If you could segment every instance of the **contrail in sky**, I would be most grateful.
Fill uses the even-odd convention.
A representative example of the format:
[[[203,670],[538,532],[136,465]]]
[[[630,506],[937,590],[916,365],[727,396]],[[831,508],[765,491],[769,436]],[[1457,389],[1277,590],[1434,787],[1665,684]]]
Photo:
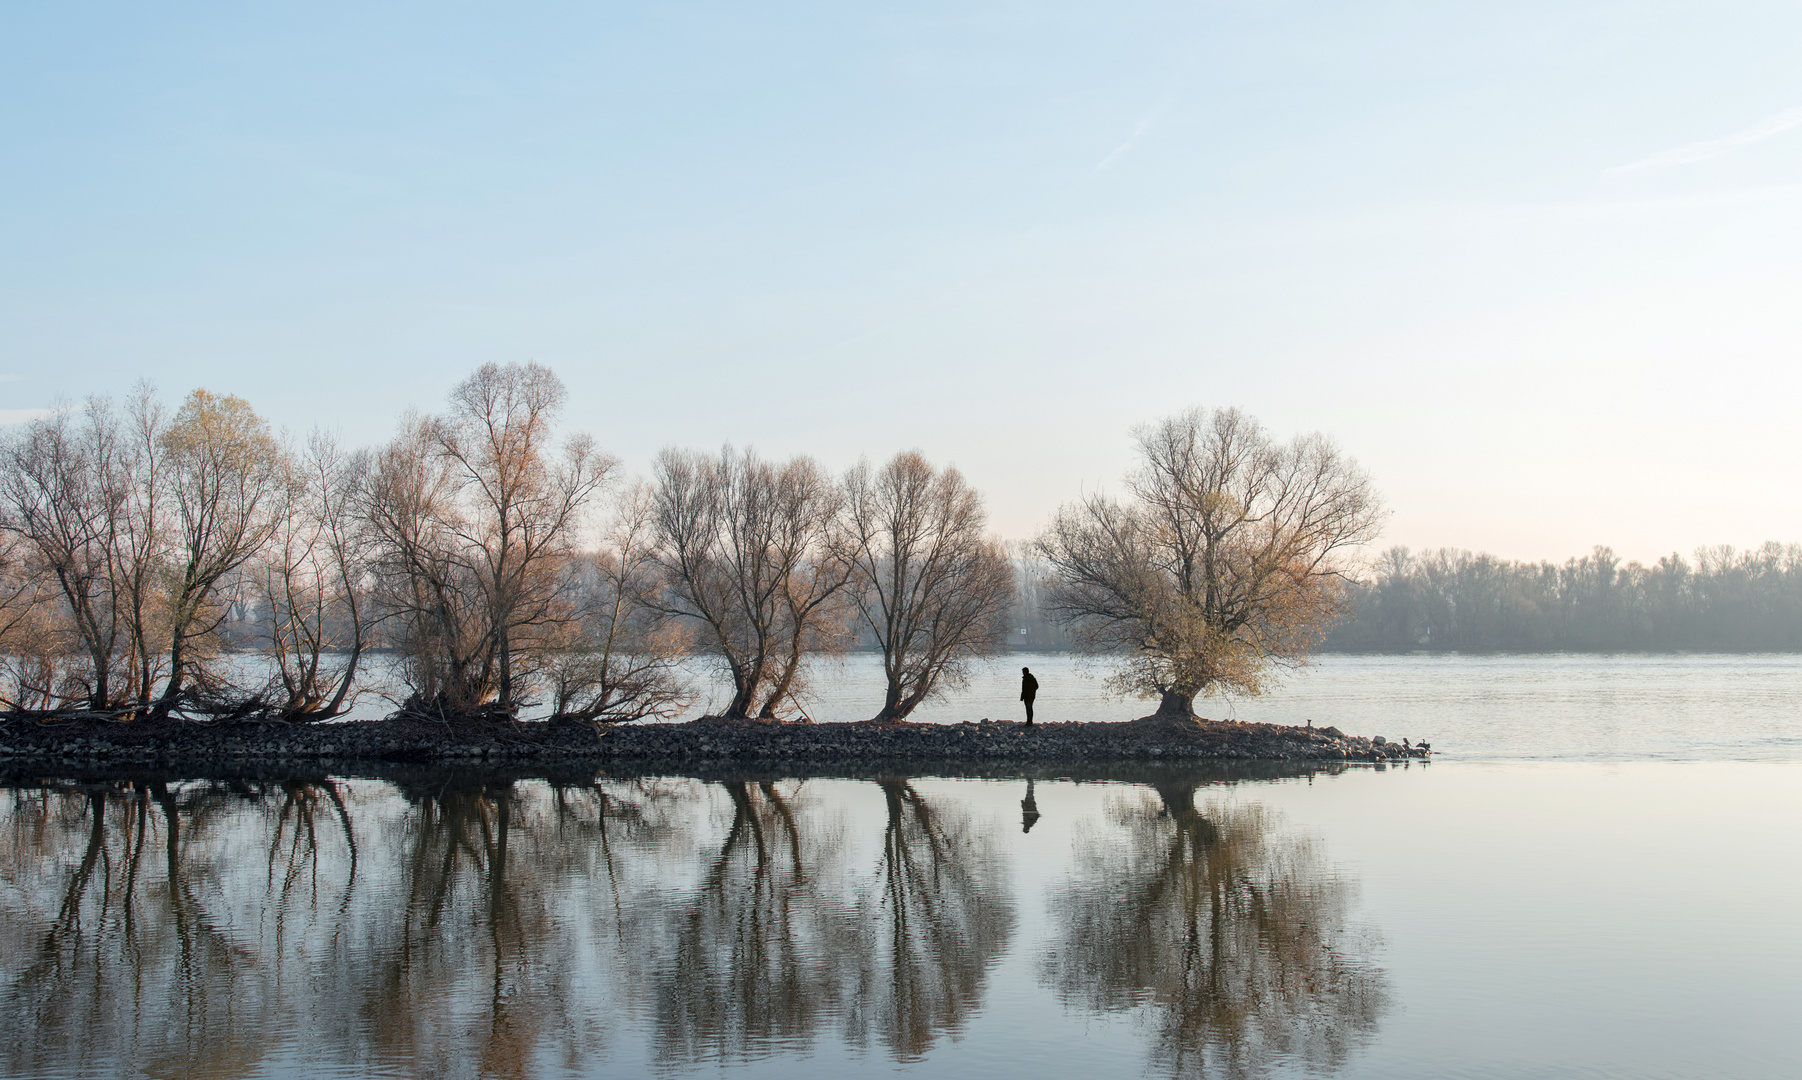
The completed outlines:
[[[1802,107],[1796,107],[1769,117],[1746,129],[1720,138],[1687,144],[1657,153],[1639,161],[1605,170],[1605,175],[1660,168],[1701,162],[1729,154],[1743,147],[1778,135],[1802,124]]]
[[[1170,98],[1166,97],[1155,105],[1139,122],[1126,140],[1097,163],[1091,175],[1107,169],[1117,160],[1129,151],[1151,128],[1170,102]]]

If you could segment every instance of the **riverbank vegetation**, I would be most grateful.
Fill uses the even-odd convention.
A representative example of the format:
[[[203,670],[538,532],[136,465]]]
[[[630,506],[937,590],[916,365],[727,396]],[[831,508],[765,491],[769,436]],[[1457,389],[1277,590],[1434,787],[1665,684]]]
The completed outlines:
[[[0,713],[38,719],[315,721],[341,716],[372,689],[367,660],[379,650],[398,685],[384,688],[398,717],[443,721],[536,716],[609,722],[677,716],[693,702],[677,666],[692,655],[714,660],[734,684],[724,718],[776,720],[797,713],[810,656],[852,648],[861,635],[884,653],[888,687],[872,714],[896,721],[966,674],[970,661],[1007,648],[1015,590],[1013,565],[988,528],[981,498],[958,473],[910,452],[835,477],[806,456],[770,462],[749,451],[664,451],[648,481],[628,482],[589,436],[560,429],[565,387],[541,366],[488,364],[457,386],[442,413],[405,416],[386,445],[353,451],[318,433],[301,444],[275,434],[244,400],[196,390],[172,413],[143,386],[120,405],[100,397],[25,425],[0,440]]]
[[[1339,651],[1802,651],[1802,546],[1768,543],[1748,551],[1722,546],[1699,549],[1692,561],[1675,552],[1650,565],[1622,561],[1606,546],[1562,564],[1509,561],[1487,554],[1445,549],[1416,553],[1402,547],[1388,549],[1351,588],[1354,616],[1336,627],[1324,645]]]
[[[602,722],[676,718],[695,709],[694,662],[711,663],[731,686],[720,717],[736,721],[803,718],[810,658],[857,648],[881,654],[885,686],[867,716],[897,722],[968,676],[972,664],[1014,648],[1075,648],[1115,661],[1114,687],[1187,717],[1198,693],[1254,693],[1317,650],[1802,648],[1802,548],[1720,549],[1623,566],[1606,548],[1560,566],[1398,548],[1360,563],[1381,517],[1368,478],[1322,435],[1279,442],[1237,410],[1183,413],[1139,431],[1140,465],[1117,498],[1098,493],[1061,509],[1038,538],[1005,546],[990,533],[981,495],[959,472],[910,451],[836,475],[805,455],[777,462],[747,450],[664,450],[647,478],[632,479],[586,435],[563,425],[564,386],[539,365],[488,365],[457,385],[440,413],[403,415],[387,443],[355,450],[320,432],[301,440],[271,430],[246,401],[197,389],[172,408],[142,385],[118,402],[100,397],[0,433],[0,718],[121,721],[192,719],[305,723],[345,716],[362,700],[393,716],[440,723],[530,717]]]

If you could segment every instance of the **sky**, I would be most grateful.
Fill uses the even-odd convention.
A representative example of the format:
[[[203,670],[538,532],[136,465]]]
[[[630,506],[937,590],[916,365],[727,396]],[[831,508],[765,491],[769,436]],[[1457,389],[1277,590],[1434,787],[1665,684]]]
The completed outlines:
[[[1279,435],[1325,431],[1369,471],[1390,512],[1382,542],[1562,561],[1600,543],[1641,561],[1704,544],[1802,541],[1802,10],[1792,3],[1344,2],[591,3],[110,4],[0,6],[0,423],[147,379],[172,399],[197,386],[245,397],[277,426],[372,444],[487,360],[550,365],[571,390],[567,419],[640,474],[660,447],[752,446],[768,457],[808,452],[833,469],[915,447],[981,487],[1000,534],[1030,537],[1062,501],[1118,485],[1133,462],[1133,427],[1190,407],[1240,406]]]

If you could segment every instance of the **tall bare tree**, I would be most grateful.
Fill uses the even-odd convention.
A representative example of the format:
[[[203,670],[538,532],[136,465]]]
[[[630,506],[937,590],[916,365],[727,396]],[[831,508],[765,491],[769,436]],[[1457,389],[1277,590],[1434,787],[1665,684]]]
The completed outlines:
[[[17,534],[0,528],[0,712],[47,711],[56,706],[63,664],[72,642],[66,619],[61,619],[48,575],[29,544]]]
[[[849,549],[855,570],[850,595],[882,653],[887,691],[876,720],[900,720],[944,687],[962,684],[972,658],[990,656],[1003,649],[1014,591],[1013,569],[1000,542],[986,535],[986,517],[981,498],[954,467],[938,471],[917,452],[900,452],[878,471],[862,462],[848,474],[845,484]]]
[[[367,463],[363,455],[346,454],[333,438],[316,431],[302,454],[290,455],[288,476],[274,534],[255,577],[262,614],[267,621],[264,644],[276,667],[265,696],[276,700],[271,707],[288,720],[314,720],[340,715],[353,703],[352,690],[372,627],[371,601],[368,595],[369,535],[356,511],[361,478]]]
[[[445,462],[435,453],[431,420],[412,415],[402,420],[400,434],[375,453],[363,493],[363,515],[374,537],[374,584],[379,608],[393,620],[391,633],[400,655],[401,674],[411,693],[404,707],[418,712],[459,713],[474,709],[490,698],[492,659],[477,571],[447,520],[455,513],[455,487]]]
[[[679,670],[680,659],[690,650],[691,628],[668,614],[657,602],[661,584],[653,546],[654,495],[646,485],[635,485],[624,492],[614,505],[614,520],[599,549],[570,558],[567,572],[577,580],[570,590],[570,614],[556,647],[545,659],[545,679],[552,692],[553,717],[615,722],[676,716],[692,699]]]
[[[1051,608],[1070,625],[1079,649],[1123,658],[1111,683],[1121,692],[1160,699],[1159,715],[1188,719],[1196,695],[1221,690],[1260,693],[1274,665],[1302,664],[1347,604],[1343,577],[1350,551],[1375,538],[1382,514],[1366,473],[1318,433],[1278,445],[1254,420],[1235,409],[1189,411],[1138,431],[1141,466],[1128,479],[1129,502],[1120,502],[1097,494],[1061,508],[1036,545],[1053,570],[1049,593]]]
[[[276,511],[287,476],[283,452],[265,423],[243,399],[194,390],[157,440],[163,452],[171,524],[170,579],[168,602],[168,677],[154,711],[164,716],[195,691],[205,692],[216,680],[208,665],[218,647],[217,635],[230,610],[222,589],[231,577],[260,553],[281,522]]]
[[[452,391],[450,412],[436,425],[440,451],[450,464],[468,511],[458,524],[462,540],[476,551],[489,609],[489,624],[496,656],[496,701],[506,711],[515,708],[515,675],[529,673],[519,641],[553,622],[558,562],[573,550],[585,508],[616,464],[598,453],[588,435],[572,436],[560,449],[553,444],[555,418],[568,397],[562,382],[548,369],[536,364],[486,364]]]
[[[77,409],[60,410],[26,426],[0,446],[0,528],[24,544],[25,562],[58,595],[61,611],[50,619],[68,636],[67,654],[56,661],[60,669],[41,690],[45,708],[79,707],[109,713],[145,708],[164,670],[161,631],[166,624],[163,526],[159,514],[162,478],[158,469],[163,416],[148,387],[139,386],[123,414],[105,399],[93,398]]]
[[[616,464],[583,435],[555,443],[555,420],[568,395],[555,374],[537,364],[487,364],[453,390],[445,416],[406,424],[400,437],[378,456],[369,494],[369,516],[384,549],[383,565],[390,573],[389,597],[403,615],[416,708],[467,713],[491,702],[501,714],[514,714],[568,610],[559,601],[568,580],[564,564],[577,548],[585,510]]]
[[[120,619],[114,596],[113,560],[128,496],[114,485],[119,471],[111,466],[118,451],[115,419],[107,402],[93,398],[79,413],[64,409],[34,421],[6,441],[0,487],[6,505],[0,526],[30,549],[32,570],[53,576],[80,646],[86,670],[69,674],[81,683],[88,707],[99,711],[114,706],[123,680],[119,672]],[[24,567],[24,549],[14,548],[15,564]]]
[[[157,683],[168,673],[168,655],[163,646],[169,639],[169,515],[167,511],[164,436],[169,421],[166,410],[149,384],[140,382],[127,400],[121,422],[122,452],[112,460],[116,476],[109,486],[123,492],[126,502],[113,559],[113,595],[127,632],[129,675],[136,715],[149,715]]]
[[[717,458],[670,449],[659,455],[655,470],[657,548],[666,577],[665,609],[697,626],[700,647],[721,659],[733,683],[733,697],[722,714],[728,719],[775,719],[784,699],[799,691],[805,653],[843,647],[844,621],[840,602],[851,572],[838,519],[841,497],[837,487],[813,460],[800,456],[779,465],[726,447]]]

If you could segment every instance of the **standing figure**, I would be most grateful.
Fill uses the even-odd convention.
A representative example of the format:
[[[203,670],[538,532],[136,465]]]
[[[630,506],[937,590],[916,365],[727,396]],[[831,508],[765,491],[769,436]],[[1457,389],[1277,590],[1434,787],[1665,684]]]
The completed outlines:
[[[1026,797],[1021,801],[1023,833],[1028,833],[1041,816],[1038,810],[1034,793],[1034,780],[1029,777]]]
[[[1039,684],[1028,668],[1023,666],[1022,685],[1020,700],[1025,703],[1026,721],[1026,727],[1032,727],[1034,720],[1033,706]]]

